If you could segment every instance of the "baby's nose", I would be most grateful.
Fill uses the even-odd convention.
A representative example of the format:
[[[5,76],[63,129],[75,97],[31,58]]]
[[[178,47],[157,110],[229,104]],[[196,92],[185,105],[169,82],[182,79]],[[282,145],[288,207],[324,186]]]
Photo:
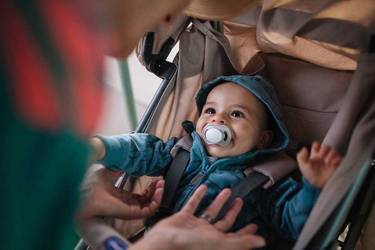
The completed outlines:
[[[212,118],[212,123],[226,124],[224,123],[226,123],[225,121],[225,117],[224,119],[223,115],[218,114]]]

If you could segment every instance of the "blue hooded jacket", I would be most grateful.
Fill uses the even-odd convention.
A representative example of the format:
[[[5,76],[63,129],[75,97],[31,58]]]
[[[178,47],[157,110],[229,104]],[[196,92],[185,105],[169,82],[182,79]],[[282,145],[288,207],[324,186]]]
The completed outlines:
[[[260,76],[234,75],[232,76],[221,76],[203,86],[196,96],[197,109],[200,113],[209,93],[217,85],[227,82],[238,84],[254,94],[265,106],[268,113],[270,126],[274,134],[272,142],[268,148],[259,150],[255,149],[241,155],[221,158],[213,162],[210,161],[200,137],[195,131],[191,133],[193,142],[190,151],[190,159],[178,188],[175,198],[174,211],[179,211],[199,185],[204,184],[208,186],[207,194],[201,203],[199,209],[201,211],[208,206],[222,189],[232,187],[245,177],[244,170],[255,162],[263,158],[268,157],[285,149],[289,142],[287,130],[282,119],[279,102],[271,85]],[[259,189],[247,196],[244,200],[244,206],[233,228],[235,230],[249,223],[258,223],[258,233],[266,237],[270,231],[275,232],[282,237],[292,239],[297,238],[319,194],[318,190],[305,181],[301,184],[291,179],[288,179],[268,189]],[[107,167],[123,171],[130,175],[139,176],[145,175],[154,176],[160,175],[172,161],[171,150],[177,139],[171,139],[166,142],[150,134],[127,134],[110,137],[100,137],[106,148],[106,157],[100,162]]]

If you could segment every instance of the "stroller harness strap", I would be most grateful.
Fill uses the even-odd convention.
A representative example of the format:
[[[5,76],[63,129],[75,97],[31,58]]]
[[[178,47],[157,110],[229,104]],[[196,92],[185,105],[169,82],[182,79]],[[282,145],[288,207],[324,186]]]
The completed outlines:
[[[169,213],[171,213],[171,204],[175,195],[178,185],[187,166],[190,158],[190,149],[192,145],[192,139],[190,134],[194,129],[194,125],[189,121],[183,121],[182,125],[185,131],[189,133],[188,135],[183,137],[179,140],[177,142],[171,150],[171,152],[173,159],[165,175],[165,190],[168,190],[168,193],[165,193],[162,199],[161,208],[166,210]]]
[[[172,202],[175,195],[176,191],[186,167],[188,165],[190,154],[189,152],[181,148],[177,152],[165,175],[165,190],[159,209],[155,215],[145,221],[145,227],[147,228],[153,225],[160,220],[169,216],[173,214],[172,206]],[[144,231],[141,231],[142,236]]]
[[[177,151],[177,153],[170,166],[165,176],[165,188],[168,192],[165,193],[162,200],[161,207],[164,208],[170,208],[179,183],[181,179],[187,165],[188,165],[190,154],[189,152],[181,148]]]
[[[163,196],[161,204],[161,213],[165,213],[165,215],[159,213],[159,216],[166,217],[172,213],[171,206],[172,202],[181,179],[184,172],[189,162],[190,156],[190,149],[192,145],[192,139],[190,133],[194,130],[194,126],[192,122],[188,121],[183,121],[182,126],[188,134],[177,141],[177,142],[171,150],[171,152],[173,159],[165,175],[165,190],[169,190]]]

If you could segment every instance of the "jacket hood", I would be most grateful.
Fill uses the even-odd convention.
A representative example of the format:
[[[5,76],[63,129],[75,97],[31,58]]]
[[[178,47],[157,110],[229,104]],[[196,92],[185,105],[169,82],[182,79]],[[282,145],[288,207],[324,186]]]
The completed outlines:
[[[233,75],[231,76],[221,76],[205,84],[198,92],[196,96],[196,103],[199,113],[200,114],[210,91],[215,87],[225,82],[229,82],[237,84],[248,90],[260,100],[266,108],[269,119],[269,126],[273,133],[273,139],[271,145],[265,149],[259,150],[256,154],[260,153],[263,155],[269,153],[277,152],[286,148],[289,142],[289,136],[281,114],[281,107],[272,85],[259,75],[249,76],[251,75]]]

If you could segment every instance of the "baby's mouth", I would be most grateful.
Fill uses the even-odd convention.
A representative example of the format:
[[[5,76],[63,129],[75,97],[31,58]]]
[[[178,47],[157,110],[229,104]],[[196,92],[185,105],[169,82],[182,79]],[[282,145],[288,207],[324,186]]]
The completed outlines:
[[[224,135],[223,141],[224,140],[225,142],[228,138],[228,134],[225,130]]]
[[[232,139],[232,134],[231,129],[227,126],[222,124],[216,125],[218,124],[208,124],[203,128],[202,132],[203,138],[206,144],[208,145],[212,145],[224,147],[228,146],[231,143]]]

